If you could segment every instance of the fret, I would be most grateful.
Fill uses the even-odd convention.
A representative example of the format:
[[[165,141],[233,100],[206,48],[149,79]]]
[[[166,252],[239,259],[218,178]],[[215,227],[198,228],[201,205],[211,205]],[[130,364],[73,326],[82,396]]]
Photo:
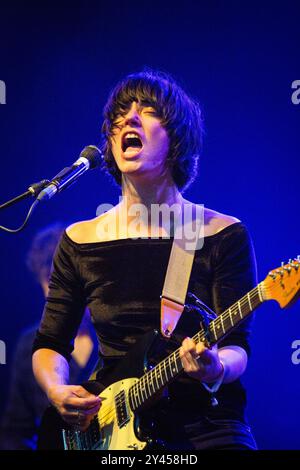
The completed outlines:
[[[129,394],[129,398],[131,402],[131,407],[132,405],[133,409],[137,409],[141,403],[141,401],[139,404],[138,397],[139,399],[138,390],[138,386],[139,385],[135,384],[130,388]]]
[[[139,387],[138,382],[132,387],[133,389],[133,394],[136,405],[136,409],[137,408],[142,404],[142,401],[139,392]]]
[[[158,373],[158,368],[157,366],[152,370],[154,371],[154,375],[156,380],[157,388],[158,391],[160,387],[158,380],[157,371]]]
[[[173,357],[173,364],[174,370],[173,368],[174,374],[174,375],[178,374],[179,370],[178,372],[177,362],[175,354],[171,357]]]
[[[152,394],[150,386],[149,374],[146,374],[144,377],[145,387],[146,391],[148,387],[148,392],[149,396],[146,398],[149,398]]]
[[[240,303],[243,316],[243,319],[244,317],[249,311],[248,301],[247,296],[244,296],[241,300],[241,302]]]
[[[149,385],[150,395],[153,395],[151,394],[155,393],[155,389],[153,381],[153,375],[152,370],[147,374]],[[151,392],[151,388],[152,386],[152,390]]]
[[[134,386],[133,386],[129,389],[128,393],[128,397],[129,403],[131,409],[135,409],[135,405],[133,401],[133,395],[132,390]]]
[[[130,388],[129,393],[129,399],[130,405],[132,409],[136,409],[137,406],[136,405],[134,391],[135,385],[134,385]]]
[[[163,365],[162,361],[159,365],[160,378],[161,386],[161,388],[164,384],[163,373]]]
[[[229,316],[232,327],[234,326],[233,320],[232,319],[232,315],[231,308],[230,306],[228,310],[229,312]]]
[[[220,317],[221,321],[221,325],[224,333],[224,335],[226,331],[224,327],[223,318],[223,314],[221,314]]]
[[[148,390],[147,386],[148,384],[146,375],[144,375],[141,379],[142,387],[145,393],[146,399],[146,401],[149,397],[148,396]]]
[[[253,310],[257,308],[260,304],[261,303],[260,301],[259,292],[257,288],[257,292],[255,294],[254,302],[254,306]],[[252,300],[253,301],[253,297]],[[253,302],[251,303],[253,304]]]
[[[168,378],[166,366],[166,362],[165,360],[161,363],[163,364],[163,368],[165,375],[165,382],[163,383],[167,383],[168,382]]]
[[[157,392],[156,391],[155,383],[154,378],[155,378],[155,374],[153,369],[152,368],[150,373],[151,375],[151,381],[153,393]]]
[[[232,307],[231,308],[231,318],[233,322],[233,326],[235,326],[236,322],[237,324],[239,320],[240,319],[236,318],[237,317],[239,313],[239,309],[237,303]]]
[[[142,396],[144,401],[148,399],[146,385],[144,375],[141,379],[141,384]],[[144,392],[144,396],[143,394]]]
[[[172,372],[172,368],[170,366],[170,361],[169,356],[168,356],[165,361],[167,377],[167,381],[168,381],[173,378]]]
[[[240,317],[242,320],[243,318],[242,311],[240,303],[240,301],[237,302],[237,303],[239,311]]]
[[[148,399],[146,385],[145,380],[145,376],[143,376],[140,381],[141,382],[141,386],[142,394],[144,391],[146,399],[147,400]],[[144,396],[143,399],[144,400],[145,400]]]
[[[142,402],[140,398],[138,385],[136,384],[134,387],[134,397],[136,401],[137,407],[141,405]]]
[[[143,385],[142,380],[141,378],[138,384],[139,394],[139,398],[141,398],[141,405],[145,400],[145,398],[143,394]]]
[[[259,297],[260,304],[261,303],[263,302],[263,298],[261,290],[261,284],[258,284],[257,288]]]
[[[172,378],[174,377],[172,365],[172,356],[169,356],[169,369],[171,377]]]
[[[260,283],[256,288],[256,296],[257,306],[255,308],[259,306],[263,301],[261,287]]]
[[[193,338],[193,340],[194,340],[196,344],[201,341],[201,336],[200,332],[196,334]]]
[[[251,312],[253,310],[250,297],[250,293],[248,293],[247,296],[250,309]]]
[[[178,370],[177,365],[176,355],[174,353],[173,358],[173,367],[174,375],[178,374]]]
[[[183,369],[179,353],[177,357],[176,355],[176,359],[175,361],[177,373],[179,373]]]
[[[145,375],[145,379],[146,387],[148,387],[148,392],[149,396],[148,398],[152,396],[153,392],[152,390],[151,392],[151,375],[152,374],[148,373]]]
[[[159,381],[160,381],[158,389],[159,388],[161,388],[163,384],[162,376],[161,371],[161,363],[160,363],[156,366],[157,368],[157,373],[158,371],[157,377]]]
[[[173,378],[183,370],[183,368],[178,349],[150,370],[130,389],[129,394],[130,403],[133,409],[136,409],[163,387]],[[238,301],[226,310],[208,325],[209,331],[211,335],[211,341],[213,344],[219,341],[238,324],[262,302],[262,286],[258,285],[255,289],[245,295]],[[193,338],[196,343],[200,341],[205,342],[206,334],[202,328]]]
[[[218,338],[217,337],[215,327],[215,321],[212,321],[211,323],[214,336],[214,340],[217,341]]]
[[[230,312],[228,308],[222,315],[224,327],[225,327],[225,332],[226,332],[232,328],[232,323],[230,315]]]
[[[234,315],[234,316],[238,315],[239,310],[238,303],[238,301],[235,305],[234,303],[235,309],[234,313],[233,311]]]
[[[146,396],[146,400],[147,399],[151,396],[151,392],[149,387],[149,383],[147,379],[147,375],[144,375],[143,380]]]
[[[217,322],[218,318],[214,320],[213,320],[210,325],[210,330],[211,332],[211,327],[213,327],[214,337],[215,342],[217,342],[219,338],[218,332],[217,331],[218,327],[217,326]],[[201,341],[205,341],[205,337],[203,335],[203,338],[200,338]]]

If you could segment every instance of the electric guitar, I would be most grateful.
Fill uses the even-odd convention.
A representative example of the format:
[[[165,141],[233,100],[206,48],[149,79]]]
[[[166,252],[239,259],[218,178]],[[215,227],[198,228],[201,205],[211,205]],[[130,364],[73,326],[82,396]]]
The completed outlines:
[[[88,382],[85,386],[90,392],[100,396],[102,400],[102,405],[98,413],[93,419],[88,429],[84,432],[66,424],[61,418],[54,408],[49,408],[44,417],[40,431],[39,440],[39,448],[63,448],[67,450],[142,450],[154,443],[151,437],[146,436],[140,426],[139,414],[169,383],[177,378],[183,371],[179,353],[179,348],[163,360],[151,368],[147,364],[148,353],[155,342],[165,341],[158,332],[149,331],[126,355],[111,372],[101,379],[101,383],[95,382]],[[267,277],[253,289],[209,323],[206,331],[202,329],[193,337],[194,343],[205,342],[208,332],[211,345],[218,343],[253,312],[259,305],[268,300],[276,300],[282,308],[287,307],[299,297],[300,291],[300,257],[279,268],[269,272]]]

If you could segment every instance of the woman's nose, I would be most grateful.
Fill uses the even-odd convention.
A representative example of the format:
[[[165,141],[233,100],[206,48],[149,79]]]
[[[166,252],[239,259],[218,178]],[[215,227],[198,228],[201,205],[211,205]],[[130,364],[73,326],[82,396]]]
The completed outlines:
[[[125,125],[131,124],[138,125],[140,124],[140,117],[138,112],[137,103],[135,102],[133,103],[132,103],[131,107],[127,114],[126,114],[124,119],[125,123]]]

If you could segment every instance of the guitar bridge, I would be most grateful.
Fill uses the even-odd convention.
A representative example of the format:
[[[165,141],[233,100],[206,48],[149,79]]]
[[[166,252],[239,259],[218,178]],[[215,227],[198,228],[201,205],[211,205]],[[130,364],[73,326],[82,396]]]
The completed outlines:
[[[62,429],[62,436],[63,440],[64,450],[94,450],[98,449],[101,445],[103,441],[97,417],[95,416],[91,422],[89,427],[87,431],[82,431],[74,429]]]

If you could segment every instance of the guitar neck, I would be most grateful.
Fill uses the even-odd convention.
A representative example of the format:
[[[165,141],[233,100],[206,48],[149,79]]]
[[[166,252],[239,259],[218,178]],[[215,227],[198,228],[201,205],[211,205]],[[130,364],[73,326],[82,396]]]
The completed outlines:
[[[171,354],[148,372],[134,385],[130,388],[129,397],[131,408],[135,411],[170,382],[183,371],[178,347],[178,349]],[[263,295],[264,289],[263,281],[221,314],[214,320],[209,323],[208,328],[209,340],[211,345],[217,344],[252,313],[254,310],[266,300]],[[205,342],[206,338],[206,332],[202,329],[192,338],[196,344],[200,342]]]
[[[253,312],[259,305],[264,302],[262,286],[262,282],[238,301],[226,310],[208,325],[210,343],[213,345],[218,343]],[[200,330],[192,339],[197,343],[201,341],[205,341],[205,330]]]

